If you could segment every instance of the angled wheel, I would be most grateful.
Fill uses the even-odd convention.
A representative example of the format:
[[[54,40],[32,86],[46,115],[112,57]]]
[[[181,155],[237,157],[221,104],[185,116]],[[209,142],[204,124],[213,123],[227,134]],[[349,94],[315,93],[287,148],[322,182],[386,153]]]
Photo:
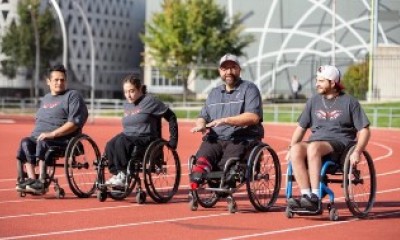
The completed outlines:
[[[176,193],[180,184],[181,170],[180,161],[177,152],[169,147],[166,141],[162,140],[156,140],[150,144],[145,153],[143,161],[143,170],[145,187],[149,196],[157,203],[167,203]]]
[[[193,211],[197,210],[198,206],[199,205],[205,208],[210,208],[214,206],[218,202],[220,198],[220,194],[215,193],[217,192],[206,190],[205,188],[209,187],[210,188],[219,188],[220,186],[220,178],[218,179],[205,179],[203,183],[195,190],[192,190],[190,194],[189,195],[189,204],[192,210]],[[196,162],[196,158],[193,154],[189,159],[188,164],[190,174],[193,166]]]
[[[134,175],[138,173],[134,173],[130,174],[127,174],[126,177],[126,185],[125,183],[124,187],[114,187],[110,190],[109,194],[112,199],[117,200],[122,200],[129,196],[132,192],[136,185],[136,175]]]
[[[271,147],[263,143],[261,143],[253,149],[249,157],[246,180],[246,188],[251,204],[259,211],[266,211],[274,205],[278,197],[281,185],[281,170],[278,156]]]
[[[214,188],[219,188],[220,186],[220,180],[210,179],[205,181],[202,185],[200,185],[198,189],[194,190],[193,193],[195,196],[199,205],[205,208],[210,208],[216,205],[220,198],[220,195],[213,191],[208,190],[204,189],[207,187]]]
[[[376,189],[376,174],[372,158],[367,151],[363,152],[360,157],[360,162],[354,167],[350,162],[350,155],[354,150],[355,146],[350,149],[345,158],[344,167],[344,171],[343,182],[345,198],[346,203],[350,211],[356,217],[361,218],[366,217],[373,206],[375,201]]]
[[[96,173],[97,164],[100,160],[100,152],[95,142],[88,135],[82,134],[71,139],[67,147],[65,155],[65,163],[64,165],[68,183],[72,192],[77,196],[81,198],[85,198],[90,197],[94,193],[96,185],[97,174]]]

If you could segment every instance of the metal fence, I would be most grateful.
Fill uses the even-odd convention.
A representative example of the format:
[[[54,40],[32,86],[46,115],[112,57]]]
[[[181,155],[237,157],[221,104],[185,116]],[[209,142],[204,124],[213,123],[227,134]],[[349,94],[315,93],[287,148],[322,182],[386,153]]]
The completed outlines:
[[[286,104],[273,104],[269,103],[264,105],[264,122],[285,123],[296,122],[297,119],[304,107],[304,103]],[[370,106],[367,104],[363,104],[363,107],[370,120],[373,127],[377,127],[400,128],[400,107],[390,107]],[[7,114],[32,114],[36,112],[37,107],[34,100],[29,98],[0,98],[0,113]],[[122,106],[125,100],[113,99],[95,99],[94,104],[93,112],[89,114],[94,118],[103,116],[116,117],[122,116]],[[194,102],[178,103],[174,102],[168,104],[172,110],[174,110],[179,118],[184,119],[192,119],[196,118],[204,102]],[[86,102],[90,110],[90,99],[87,99]]]

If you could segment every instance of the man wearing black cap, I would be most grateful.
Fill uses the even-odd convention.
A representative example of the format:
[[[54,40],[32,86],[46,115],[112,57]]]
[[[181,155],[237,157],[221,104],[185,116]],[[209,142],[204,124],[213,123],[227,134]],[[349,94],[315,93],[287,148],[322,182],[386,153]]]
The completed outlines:
[[[351,163],[356,164],[360,159],[360,155],[367,145],[370,135],[369,127],[370,123],[365,113],[356,99],[349,95],[343,92],[344,87],[341,83],[340,71],[334,66],[327,65],[318,67],[315,87],[318,93],[307,101],[305,108],[298,120],[298,125],[293,134],[286,159],[291,161],[295,178],[300,190],[302,197],[299,199],[288,198],[288,206],[292,208],[305,208],[311,211],[317,211],[321,203],[319,189],[321,165],[322,165],[321,158],[328,154],[333,154],[340,155],[350,143],[356,139],[358,134],[357,144],[354,151],[350,157]],[[301,141],[309,127],[311,131],[311,135],[308,141]]]
[[[190,132],[202,132],[204,136],[203,141],[196,155],[197,160],[196,165],[192,167],[191,182],[191,188],[196,189],[203,181],[204,174],[214,170],[223,170],[226,162],[230,157],[243,158],[247,147],[253,142],[264,137],[264,130],[262,124],[263,119],[262,102],[261,95],[256,85],[252,82],[241,79],[240,74],[241,68],[237,56],[230,54],[226,54],[220,59],[219,66],[219,73],[221,78],[224,83],[212,89],[202,109],[194,127]]]

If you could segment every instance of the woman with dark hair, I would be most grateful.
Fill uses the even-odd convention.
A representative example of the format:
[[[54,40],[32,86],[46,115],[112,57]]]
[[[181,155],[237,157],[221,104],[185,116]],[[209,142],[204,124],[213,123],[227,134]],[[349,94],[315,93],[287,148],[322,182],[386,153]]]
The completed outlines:
[[[178,141],[178,127],[176,115],[171,109],[162,102],[153,96],[148,94],[146,85],[142,85],[141,80],[136,75],[130,74],[123,79],[123,89],[125,97],[127,101],[124,105],[124,114],[122,121],[123,131],[111,139],[106,145],[104,157],[108,160],[109,172],[114,175],[105,182],[109,185],[121,186],[125,183],[128,161],[133,157],[138,158],[142,155],[149,144],[156,139],[161,137],[161,133],[160,124],[161,118],[165,118],[169,124],[169,128],[170,138],[168,143],[171,148],[176,149]],[[131,156],[133,152],[138,156]],[[136,146],[136,152],[132,151]]]

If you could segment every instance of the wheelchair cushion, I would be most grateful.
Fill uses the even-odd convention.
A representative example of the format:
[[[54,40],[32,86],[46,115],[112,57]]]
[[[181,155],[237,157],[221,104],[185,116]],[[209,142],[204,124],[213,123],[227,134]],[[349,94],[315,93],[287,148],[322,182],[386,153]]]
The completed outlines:
[[[65,148],[64,147],[56,146],[51,146],[46,152],[45,156],[45,160],[46,164],[50,165],[51,164],[54,162],[53,159],[57,159],[61,157],[64,157],[65,152]]]

